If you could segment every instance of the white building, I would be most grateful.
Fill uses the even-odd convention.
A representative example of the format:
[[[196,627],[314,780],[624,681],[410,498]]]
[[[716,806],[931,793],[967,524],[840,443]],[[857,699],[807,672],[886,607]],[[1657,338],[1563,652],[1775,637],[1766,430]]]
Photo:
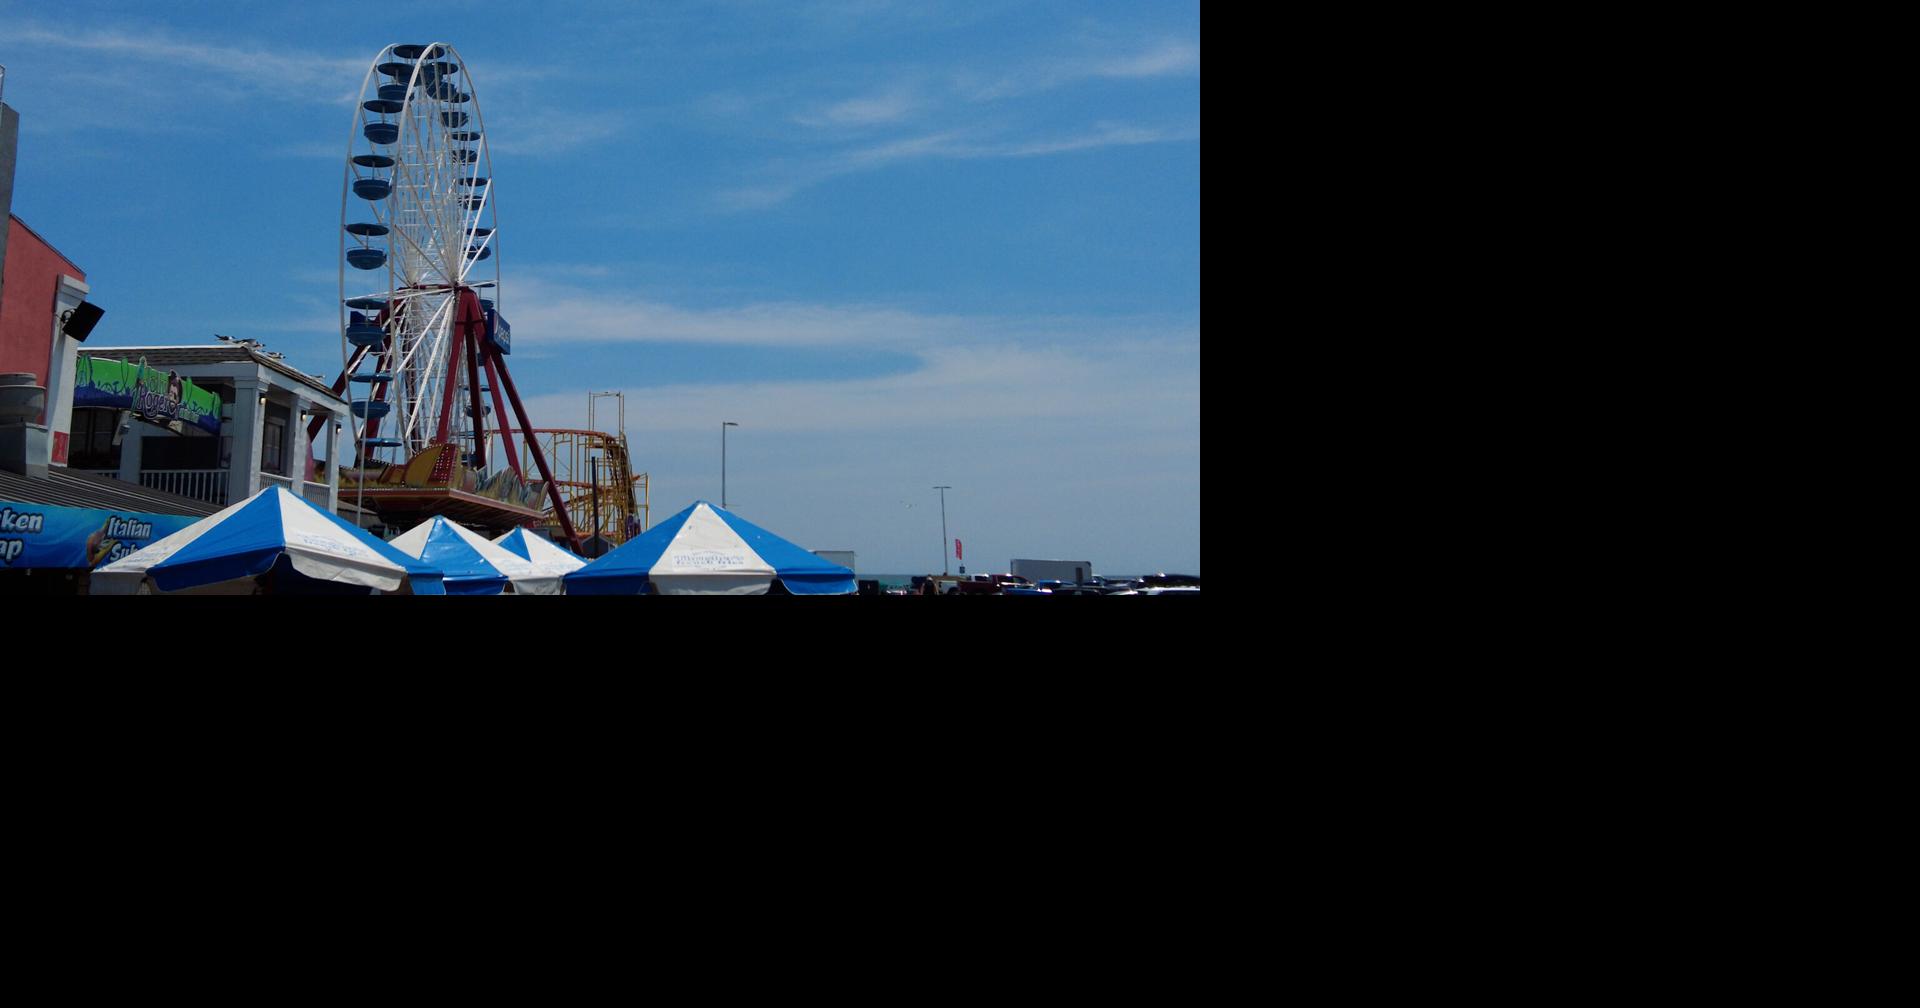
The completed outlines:
[[[267,486],[279,485],[332,512],[339,513],[338,466],[315,466],[308,431],[315,417],[326,418],[315,433],[319,455],[330,461],[340,459],[340,445],[351,423],[349,405],[317,377],[301,373],[275,357],[238,342],[213,345],[81,348],[79,357],[117,361],[175,375],[218,397],[221,408],[217,435],[194,423],[152,423],[137,417],[135,409],[77,403],[70,388],[66,397],[71,413],[68,466],[223,506],[247,498]],[[85,374],[86,362],[78,363],[76,374]]]

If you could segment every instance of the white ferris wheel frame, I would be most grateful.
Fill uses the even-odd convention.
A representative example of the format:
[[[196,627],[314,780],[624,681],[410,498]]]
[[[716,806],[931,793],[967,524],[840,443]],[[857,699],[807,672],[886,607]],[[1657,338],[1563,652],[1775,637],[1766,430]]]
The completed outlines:
[[[434,41],[410,62],[393,54],[399,44],[388,45],[371,61],[355,104],[344,163],[339,258],[339,279],[342,373],[347,375],[355,348],[347,338],[350,300],[373,296],[387,301],[391,412],[381,425],[402,442],[400,462],[435,441],[446,382],[460,373],[462,361],[450,360],[458,287],[489,287],[496,312],[500,311],[498,223],[489,143],[477,92],[465,62],[451,45]],[[353,241],[386,251],[387,290],[349,294],[346,279],[372,273],[350,267],[346,256],[350,223],[377,223],[388,227],[386,236]],[[379,96],[379,83],[400,83],[379,68],[385,63],[412,63],[402,107],[396,114],[370,111],[364,103]],[[467,102],[450,102],[423,89],[427,64],[453,62],[452,86],[468,95]],[[462,414],[468,397],[455,395],[448,435],[455,444],[471,434],[475,419]],[[353,193],[353,183],[369,176],[389,178],[393,188],[384,200],[365,200]],[[397,122],[400,133],[393,144],[373,144],[363,132],[369,122]],[[392,157],[397,162],[387,169],[365,169],[352,159],[361,152]],[[356,417],[353,439],[362,459],[374,454],[363,445],[369,418]],[[474,282],[483,249],[492,250],[492,281]],[[470,164],[452,158],[455,143],[478,152]],[[470,112],[468,123],[447,125],[442,112]],[[448,133],[471,130],[480,134],[475,141],[452,141]],[[476,226],[489,227],[487,235],[469,245],[468,237]],[[485,179],[485,185],[461,185],[460,179]],[[471,209],[461,202],[464,196],[480,197]],[[371,350],[363,360],[378,360]]]

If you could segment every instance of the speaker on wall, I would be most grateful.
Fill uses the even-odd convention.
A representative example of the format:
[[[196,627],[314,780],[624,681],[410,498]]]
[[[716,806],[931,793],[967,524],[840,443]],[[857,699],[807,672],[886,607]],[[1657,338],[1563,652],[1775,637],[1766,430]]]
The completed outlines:
[[[83,302],[62,316],[63,321],[62,330],[64,334],[77,341],[84,342],[104,313],[102,308],[87,302]]]

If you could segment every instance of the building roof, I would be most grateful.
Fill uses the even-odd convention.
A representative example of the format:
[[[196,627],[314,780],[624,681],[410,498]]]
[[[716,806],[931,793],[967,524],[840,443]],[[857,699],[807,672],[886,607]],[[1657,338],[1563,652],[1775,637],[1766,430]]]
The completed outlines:
[[[0,500],[70,507],[202,517],[216,513],[221,507],[182,496],[59,466],[49,466],[44,478],[29,477],[0,468]]]
[[[234,363],[254,363],[268,368],[344,404],[345,400],[322,378],[300,372],[279,359],[265,355],[245,346],[223,344],[212,346],[162,346],[81,348],[80,354],[100,358],[124,358],[136,355],[144,356],[149,366],[168,368],[207,364]]]

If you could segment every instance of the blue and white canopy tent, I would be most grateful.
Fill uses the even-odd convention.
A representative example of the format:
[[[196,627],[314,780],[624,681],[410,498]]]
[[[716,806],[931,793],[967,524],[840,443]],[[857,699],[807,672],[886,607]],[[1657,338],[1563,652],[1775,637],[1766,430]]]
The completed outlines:
[[[787,592],[797,595],[853,594],[856,590],[853,570],[823,559],[702,499],[643,534],[564,577],[567,594],[699,594],[754,595],[767,594],[777,580]]]
[[[528,561],[537,571],[559,577],[578,569],[586,564],[586,560],[524,527],[515,529],[493,540],[495,544]]]
[[[186,593],[201,594],[250,594],[263,587],[276,594],[444,594],[441,569],[405,554],[379,539],[276,485],[92,572],[90,590],[94,594]]]
[[[540,572],[529,562],[444,516],[437,515],[392,540],[391,546],[444,570],[446,593],[453,595],[499,595],[510,585],[516,594],[560,595],[562,591],[561,574]]]

